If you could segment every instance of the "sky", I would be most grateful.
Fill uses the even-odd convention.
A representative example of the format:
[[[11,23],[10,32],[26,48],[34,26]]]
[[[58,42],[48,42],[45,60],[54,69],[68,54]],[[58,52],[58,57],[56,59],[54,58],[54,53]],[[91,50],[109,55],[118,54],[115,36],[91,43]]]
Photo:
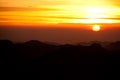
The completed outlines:
[[[111,41],[120,40],[119,36],[120,32],[120,0],[0,0],[0,30],[1,36],[0,34],[0,39],[9,39],[15,41],[24,41],[34,39],[45,41],[56,42],[64,43],[68,42],[69,43],[73,43],[81,41],[90,41],[94,40],[107,41]],[[92,26],[96,25],[96,24],[100,26],[101,28],[100,32],[95,32],[91,30]]]

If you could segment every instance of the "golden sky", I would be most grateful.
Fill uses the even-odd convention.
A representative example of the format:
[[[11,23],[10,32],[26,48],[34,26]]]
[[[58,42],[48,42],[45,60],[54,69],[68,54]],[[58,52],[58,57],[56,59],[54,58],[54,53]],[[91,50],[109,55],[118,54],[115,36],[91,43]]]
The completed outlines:
[[[120,22],[120,0],[0,0],[0,25],[37,25],[54,24],[71,23],[93,24],[110,23],[115,23],[119,24]]]

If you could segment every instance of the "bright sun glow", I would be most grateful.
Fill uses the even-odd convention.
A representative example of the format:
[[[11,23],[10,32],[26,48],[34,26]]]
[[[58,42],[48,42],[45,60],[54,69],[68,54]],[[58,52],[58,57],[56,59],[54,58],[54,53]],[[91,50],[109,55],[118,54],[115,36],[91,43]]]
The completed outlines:
[[[18,0],[0,0],[1,5],[0,6],[0,25],[7,25],[5,24],[14,25],[12,24],[19,25],[48,25],[50,24],[55,25],[65,23],[71,23],[88,24],[114,24],[115,23],[119,24],[120,22],[120,5],[119,0]]]
[[[105,14],[109,9],[101,8],[88,8],[84,10],[86,11],[84,12],[88,13],[86,16],[86,18],[94,18],[92,19],[97,18],[104,18],[108,16]]]
[[[92,30],[95,31],[100,31],[101,27],[100,29],[100,25],[93,25]]]

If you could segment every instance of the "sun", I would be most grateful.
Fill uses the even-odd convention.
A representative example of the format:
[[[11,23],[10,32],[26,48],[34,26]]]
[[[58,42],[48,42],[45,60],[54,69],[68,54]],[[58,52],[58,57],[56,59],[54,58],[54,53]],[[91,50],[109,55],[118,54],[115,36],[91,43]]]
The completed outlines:
[[[100,31],[101,29],[100,25],[93,25],[92,30],[95,31]]]

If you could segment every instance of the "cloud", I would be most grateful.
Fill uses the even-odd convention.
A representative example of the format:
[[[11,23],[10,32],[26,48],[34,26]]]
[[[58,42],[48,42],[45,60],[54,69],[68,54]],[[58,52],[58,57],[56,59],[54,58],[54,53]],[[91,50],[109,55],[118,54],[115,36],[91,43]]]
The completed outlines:
[[[80,18],[80,17],[75,17],[74,16],[72,17],[72,16],[67,16],[65,17],[65,16],[34,16],[34,17],[40,17],[40,18],[59,18],[59,19],[90,19],[90,18]],[[120,20],[120,16],[116,16],[116,18],[98,18],[98,19],[111,19],[111,20]],[[93,18],[93,19],[95,19]],[[92,18],[91,18],[92,19]]]
[[[59,9],[51,8],[39,8],[28,6],[30,7],[0,7],[0,11],[55,11]]]

